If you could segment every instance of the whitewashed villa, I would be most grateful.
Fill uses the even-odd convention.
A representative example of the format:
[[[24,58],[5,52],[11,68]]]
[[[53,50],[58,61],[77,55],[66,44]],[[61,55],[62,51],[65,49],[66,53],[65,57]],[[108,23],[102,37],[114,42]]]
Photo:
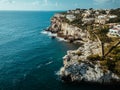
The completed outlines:
[[[111,30],[110,28],[109,31],[110,35],[117,36],[119,36],[120,38],[120,25],[118,25],[114,26]]]

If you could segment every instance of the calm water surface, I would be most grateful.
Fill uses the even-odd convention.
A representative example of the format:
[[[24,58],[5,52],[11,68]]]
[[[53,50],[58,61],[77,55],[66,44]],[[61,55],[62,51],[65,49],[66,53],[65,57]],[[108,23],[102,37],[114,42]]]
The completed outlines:
[[[94,86],[80,85],[66,84],[61,82],[56,74],[56,72],[60,69],[63,64],[62,63],[62,58],[66,53],[67,50],[70,50],[77,49],[78,46],[60,41],[56,39],[52,39],[47,35],[41,33],[44,29],[50,25],[50,18],[57,12],[30,12],[4,11],[0,11],[0,90],[81,90],[86,89],[84,90],[91,89],[98,89],[99,87]]]

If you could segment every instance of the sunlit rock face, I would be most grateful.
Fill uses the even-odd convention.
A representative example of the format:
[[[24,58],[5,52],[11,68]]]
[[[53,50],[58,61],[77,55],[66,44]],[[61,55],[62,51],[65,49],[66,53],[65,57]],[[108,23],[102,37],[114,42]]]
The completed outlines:
[[[64,66],[60,69],[60,76],[63,81],[68,82],[79,82],[83,81],[87,82],[102,83],[100,84],[112,83],[113,81],[118,82],[120,79],[119,77],[110,71],[109,70],[105,71],[104,71],[99,63],[99,61],[93,62],[89,61],[86,57],[90,55],[94,53],[93,52],[97,54],[98,53],[100,52],[94,52],[93,49],[97,49],[96,48],[98,44],[97,42],[86,42],[84,45],[77,50],[72,51],[68,51],[67,53],[68,54],[64,56],[63,59]],[[78,55],[78,51],[79,51],[83,54],[79,55]],[[99,51],[99,48],[98,49]]]
[[[87,62],[81,62],[80,64],[76,63],[73,63],[67,66],[68,67],[63,67],[60,71],[61,78],[65,81],[67,80],[65,79],[69,77],[70,82],[82,82],[80,81],[90,82],[105,83],[110,83],[113,81],[111,80],[116,80],[116,82],[119,78],[113,73],[109,71],[105,72],[101,69],[99,65],[96,64],[95,66],[94,64]]]
[[[76,40],[82,40],[80,39],[85,40],[87,39],[87,31],[86,30],[82,30],[82,29],[76,26],[71,25],[65,22],[63,22],[65,21],[61,19],[61,16],[57,15],[58,16],[54,15],[56,16],[52,17],[51,22],[51,24],[49,28],[48,27],[48,31],[49,31],[53,33],[57,33],[58,35],[59,36],[60,36],[69,40],[71,40],[71,39],[75,41]]]

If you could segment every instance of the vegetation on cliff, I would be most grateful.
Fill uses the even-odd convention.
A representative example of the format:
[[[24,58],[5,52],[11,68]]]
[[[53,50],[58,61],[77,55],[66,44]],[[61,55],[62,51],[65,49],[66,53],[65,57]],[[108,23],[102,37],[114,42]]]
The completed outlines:
[[[81,64],[83,59],[87,60],[86,59],[86,55],[88,60],[93,63],[95,63],[99,62],[103,71],[105,72],[110,71],[120,76],[120,37],[112,37],[108,35],[109,29],[120,23],[120,8],[116,9],[106,10],[95,10],[91,8],[92,9],[86,10],[88,9],[82,9],[70,10],[66,12],[62,13],[59,14],[52,18],[52,25],[50,28],[51,31],[57,33],[58,35],[59,36],[63,38],[68,39],[73,42],[73,41],[77,40],[82,41],[85,43],[90,42],[87,44],[91,44],[92,45],[85,46],[84,49],[82,48],[84,51],[82,52],[78,50],[78,51],[69,57],[69,60],[66,62],[69,62],[71,56],[71,63],[73,63],[73,57],[77,58],[77,61]],[[98,46],[90,43],[91,42],[96,44],[96,42],[100,44]],[[93,49],[96,49],[98,51],[95,55],[93,51],[96,51]],[[95,48],[94,47],[95,45]],[[74,65],[73,66],[74,68]]]

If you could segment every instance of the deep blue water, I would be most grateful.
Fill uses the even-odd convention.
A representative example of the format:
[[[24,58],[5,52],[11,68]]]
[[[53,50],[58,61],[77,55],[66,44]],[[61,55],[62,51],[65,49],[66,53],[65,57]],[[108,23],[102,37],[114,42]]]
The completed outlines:
[[[50,25],[50,18],[57,12],[30,12],[4,11],[0,11],[0,90],[45,90],[49,89],[53,90],[57,90],[57,88],[62,88],[63,84],[59,81],[58,77],[55,73],[59,70],[62,65],[62,58],[66,53],[67,50],[76,48],[76,46],[74,45],[63,42],[61,42],[56,39],[52,40],[49,36],[39,33],[44,29]]]
[[[56,74],[56,73],[62,66],[62,57],[66,54],[67,50],[73,49],[72,50],[77,48],[77,46],[72,44],[63,42],[56,39],[52,39],[48,36],[44,34],[40,33],[44,29],[50,25],[50,18],[57,12],[30,12],[4,11],[0,11],[0,90],[76,90],[91,89],[93,90],[93,88],[98,89],[98,87],[94,86],[90,87],[92,86],[76,85],[66,84],[61,82]]]

